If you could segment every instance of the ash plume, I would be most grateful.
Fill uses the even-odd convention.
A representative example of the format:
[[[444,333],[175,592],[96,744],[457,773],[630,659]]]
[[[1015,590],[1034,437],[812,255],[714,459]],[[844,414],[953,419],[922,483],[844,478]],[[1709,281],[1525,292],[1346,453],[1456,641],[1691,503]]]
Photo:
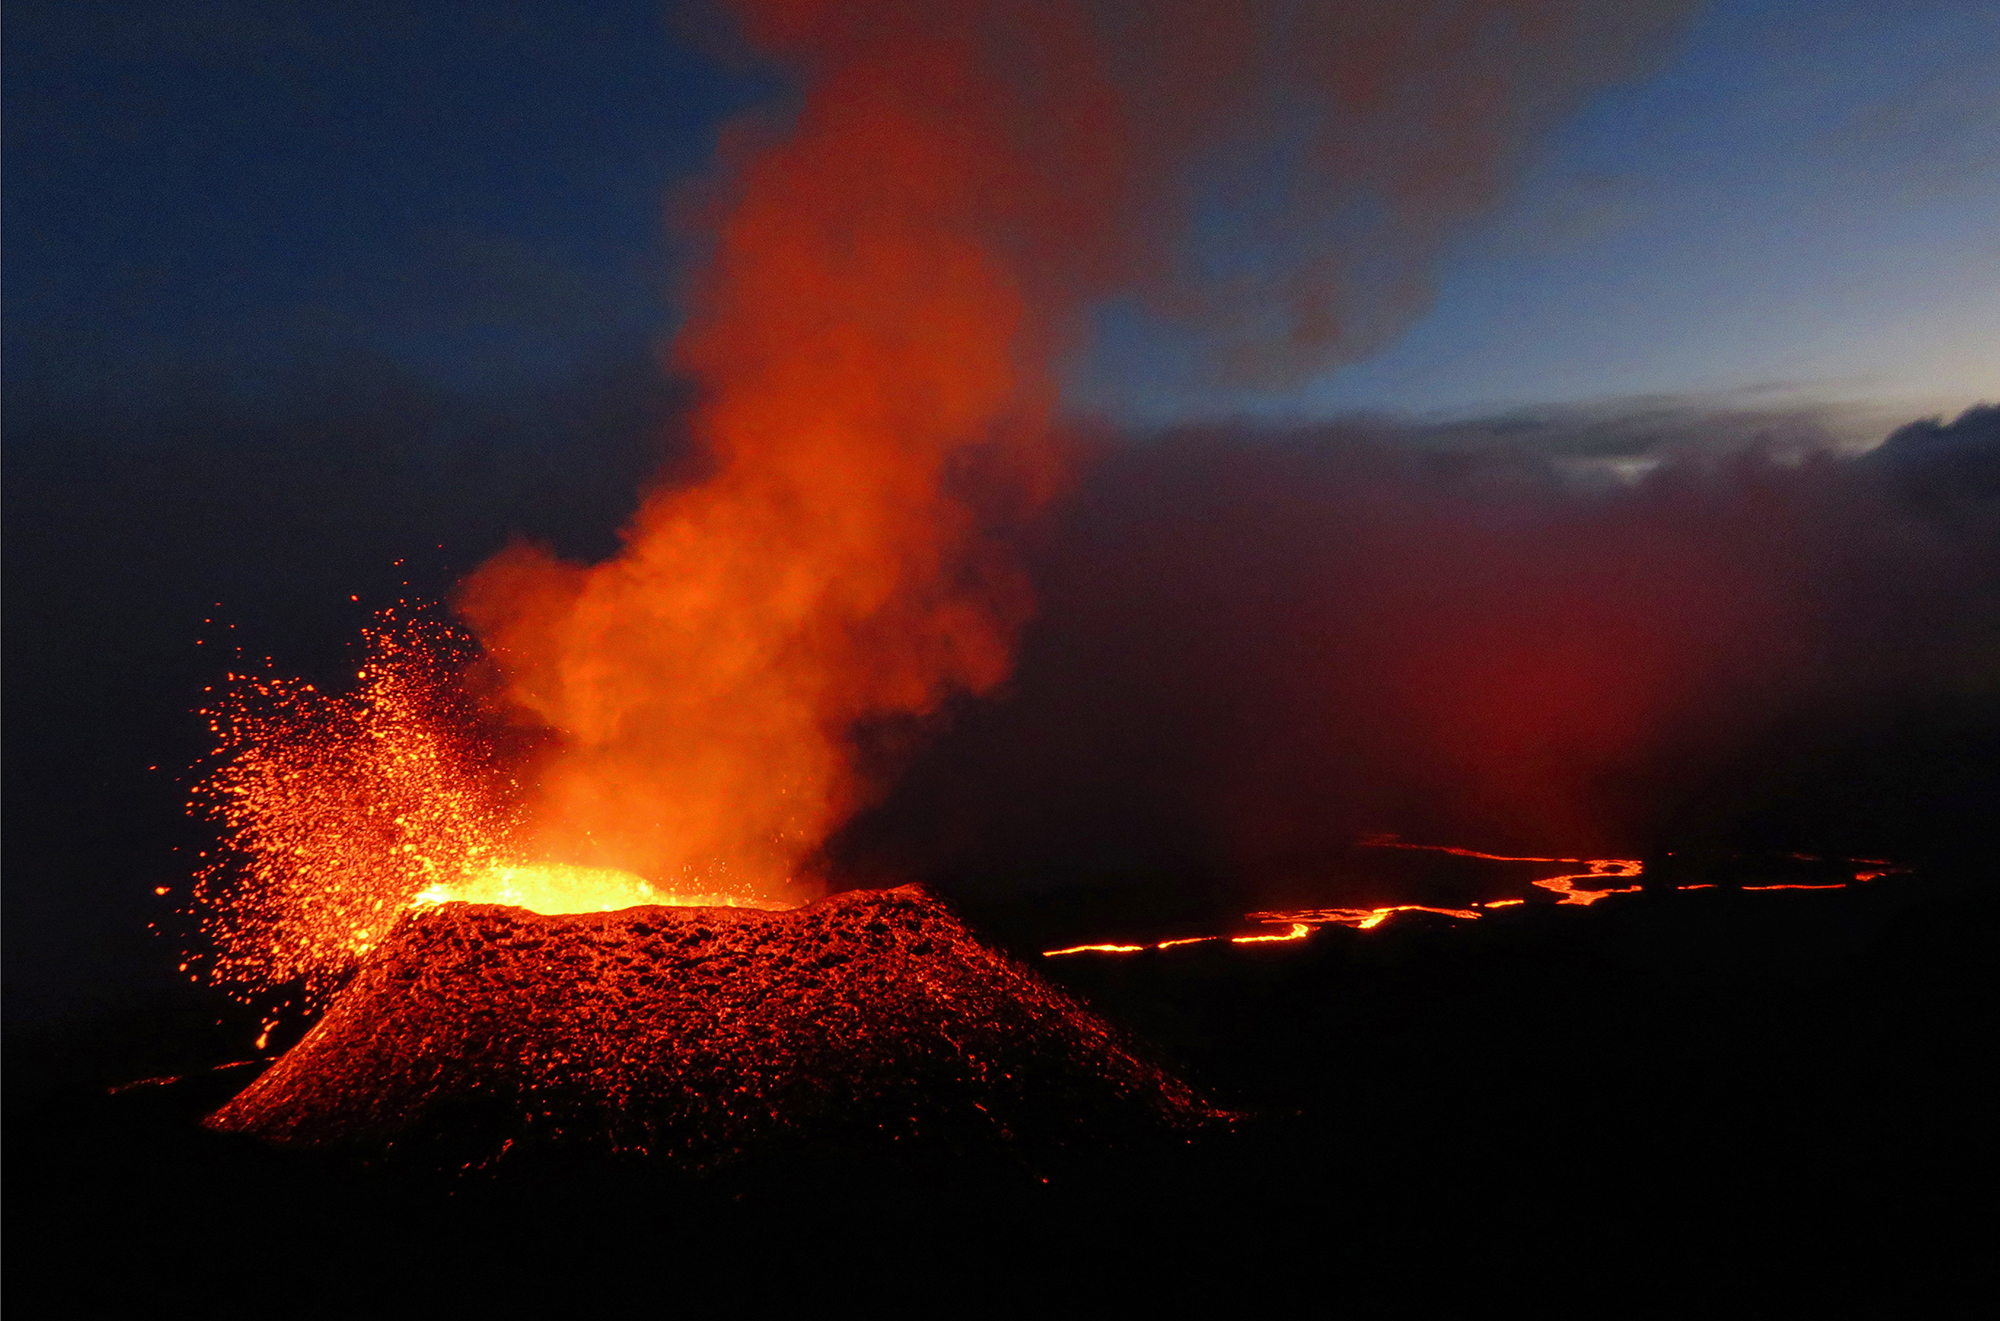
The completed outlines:
[[[1005,679],[1033,599],[1008,541],[1065,487],[1074,457],[1052,424],[1064,367],[1083,345],[1093,307],[1122,296],[1194,329],[1207,358],[1232,375],[1280,379],[1369,351],[1423,307],[1427,264],[1456,226],[1493,202],[1541,127],[1655,46],[1683,5],[1598,6],[1531,0],[1322,6],[1273,3],[1061,4],[1030,0],[951,4],[745,0],[728,6],[749,49],[797,76],[796,112],[782,129],[746,127],[724,145],[728,166],[703,219],[712,246],[670,357],[703,391],[690,428],[710,467],[702,478],[649,495],[611,560],[580,566],[525,544],[502,553],[468,580],[460,600],[524,718],[550,732],[554,749],[535,767],[537,847],[553,857],[770,893],[794,888],[825,837],[880,791],[849,743],[856,728],[933,715],[955,694],[990,692]]]

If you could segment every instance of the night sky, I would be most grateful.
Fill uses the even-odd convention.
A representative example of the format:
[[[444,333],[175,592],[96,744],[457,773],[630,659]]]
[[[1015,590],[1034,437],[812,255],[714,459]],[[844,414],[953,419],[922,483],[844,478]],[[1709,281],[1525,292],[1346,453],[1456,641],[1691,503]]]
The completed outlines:
[[[742,108],[781,102],[784,86],[648,4],[481,6],[470,12],[359,4],[18,4],[7,23],[7,351],[13,408],[205,368],[257,382],[284,356],[364,347],[423,377],[464,389],[547,381],[650,340],[672,324],[679,246],[666,225],[668,197],[708,168],[719,124]],[[1954,412],[1988,395],[2000,344],[2000,268],[1992,217],[2000,209],[1999,28],[1988,4],[1799,4],[1725,0],[1702,7],[1652,53],[1644,73],[1600,93],[1541,142],[1503,206],[1459,237],[1435,276],[1436,304],[1374,358],[1274,395],[1181,398],[1162,388],[1152,355],[1116,339],[1076,381],[1078,396],[1117,415],[1166,420],[1248,406],[1308,417],[1357,408],[1428,412],[1633,396],[1759,391],[1923,412]]]
[[[178,776],[202,748],[195,706],[230,628],[297,672],[332,673],[368,612],[406,592],[435,599],[517,532],[585,560],[605,556],[658,463],[676,457],[688,386],[660,364],[702,243],[690,225],[725,121],[747,112],[781,125],[795,90],[702,18],[670,19],[658,3],[449,7],[329,3],[63,4],[10,4],[4,53],[7,666],[7,1000],[10,1019],[85,1014],[176,983],[152,887],[179,883],[207,828],[182,820]],[[1615,484],[1668,456],[1855,451],[1915,417],[1952,417],[2000,392],[2000,35],[1991,4],[1720,1],[1663,22],[1629,63],[1523,139],[1492,202],[1455,213],[1415,264],[1421,285],[1359,350],[1276,384],[1202,370],[1203,335],[1115,294],[1089,309],[1095,336],[1064,360],[1069,412],[1135,434],[1180,429],[1180,441],[1126,454],[1083,490],[1072,535],[1042,552],[1053,624],[1025,641],[1018,724],[991,705],[843,844],[861,862],[917,856],[950,875],[971,839],[1031,868],[1089,826],[1036,799],[1011,822],[971,821],[953,841],[925,840],[921,823],[952,820],[951,786],[1022,780],[1023,731],[1066,722],[1080,691],[1153,673],[1142,642],[1235,581],[1379,613],[1410,544],[1399,532],[1329,547],[1309,511],[1254,546],[1204,507],[1204,493],[1239,483],[1245,509],[1325,487],[1327,510],[1374,490],[1461,535],[1466,557],[1547,563],[1569,512],[1510,539],[1380,457],[1506,451],[1509,463]],[[1996,712],[1991,414],[1926,450],[1919,435],[1860,492],[1784,496],[1807,541],[1835,520],[1864,531],[1789,568],[1743,572],[1751,588],[1843,600],[1808,661],[1816,711],[1847,711],[1881,745],[1886,691],[1961,731]],[[1655,493],[1628,541],[1611,534],[1604,564],[1646,569],[1678,554],[1676,509],[1705,510],[1756,558],[1735,495]],[[1165,526],[1206,529],[1205,577],[1174,578],[1191,542],[1118,536],[1133,507],[1120,492],[1141,491]],[[1152,768],[1216,743],[1214,712],[1141,739],[1133,756]],[[1180,785],[1110,811],[1107,837],[1144,836],[1198,790]],[[1271,776],[1348,792],[1321,752],[1277,738]],[[1586,563],[1546,580],[1545,615],[1592,597],[1603,575]],[[1282,668],[1273,618],[1237,601],[1254,662]],[[1106,651],[1089,632],[1103,600],[1130,608],[1128,649]],[[1757,707],[1762,689],[1717,642],[1729,710]],[[1260,428],[1285,434],[1217,477],[1204,468]],[[1657,773],[1683,806],[1715,791],[1678,763]],[[1194,261],[1227,264],[1228,226],[1194,232]],[[1934,590],[1914,604],[1872,585],[1901,567]],[[1990,777],[1989,745],[1960,739],[1952,763]],[[1285,699],[1244,717],[1294,731],[1303,718]],[[1335,725],[1375,700],[1365,684],[1332,697]],[[1456,570],[1418,567],[1413,580],[1465,598]],[[1769,732],[1720,739],[1737,758]],[[1217,450],[1187,436],[1234,427]]]

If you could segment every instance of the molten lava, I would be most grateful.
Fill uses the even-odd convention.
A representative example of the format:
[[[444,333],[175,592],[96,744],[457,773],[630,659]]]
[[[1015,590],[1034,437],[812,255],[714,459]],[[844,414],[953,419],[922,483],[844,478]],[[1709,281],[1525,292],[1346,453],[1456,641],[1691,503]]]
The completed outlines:
[[[1254,944],[1300,940],[1309,935],[1312,928],[1311,923],[1292,921],[1289,930],[1282,933],[1249,935],[1232,937],[1230,942],[1238,944]]]
[[[208,959],[214,981],[245,994],[301,983],[308,1002],[321,1000],[423,891],[463,884],[509,856],[519,820],[508,804],[509,788],[473,732],[477,725],[454,698],[456,676],[468,655],[466,639],[428,612],[390,610],[363,634],[366,648],[352,693],[337,693],[271,672],[234,673],[204,713],[215,740],[211,767],[195,787],[189,808],[204,811],[224,829],[221,848],[203,855],[193,890],[194,914],[212,949],[190,953],[190,963]]]
[[[1162,950],[1222,939],[1241,946],[1301,941],[1321,926],[1338,925],[1360,930],[1376,930],[1397,913],[1422,912],[1457,920],[1477,920],[1484,915],[1477,909],[1493,910],[1523,905],[1527,900],[1514,896],[1484,901],[1471,909],[1405,904],[1369,908],[1327,907],[1250,912],[1244,920],[1286,930],[1224,937],[1216,935],[1177,938],[1151,943],[1104,943],[1082,944],[1043,951],[1043,958],[1089,953],[1130,954],[1150,949]],[[1501,855],[1456,847],[1404,843],[1386,835],[1362,840],[1364,847],[1416,850],[1491,861],[1585,866],[1586,871],[1536,878],[1530,884],[1559,895],[1557,905],[1589,906],[1609,896],[1640,892],[1641,885],[1580,889],[1575,882],[1639,878],[1643,873],[1643,863],[1630,859],[1594,859]],[[1848,864],[1864,864],[1867,869],[1854,871],[1852,882],[1747,884],[1736,887],[1744,891],[1807,890],[1837,890],[1908,870],[1877,859],[1848,859]],[[1680,891],[1714,889],[1713,883],[1677,885]],[[1796,860],[1819,863],[1825,859],[1794,854]]]
[[[628,871],[531,859],[523,842],[518,787],[482,738],[483,721],[460,692],[459,677],[471,652],[469,641],[429,612],[390,610],[369,630],[354,692],[334,693],[271,673],[234,673],[206,713],[216,740],[211,768],[196,786],[194,801],[222,825],[225,837],[197,875],[192,902],[211,949],[190,955],[190,964],[207,957],[214,981],[248,997],[298,983],[307,1007],[317,1005],[410,909],[457,902],[513,905],[544,914],[616,911],[642,905],[779,906],[711,885],[660,884]]]
[[[1582,865],[1589,867],[1587,871],[1537,879],[1532,884],[1559,894],[1563,904],[1590,905],[1609,894],[1630,893],[1640,890],[1638,886],[1578,890],[1572,882],[1602,878],[1632,878],[1640,876],[1644,868],[1640,861],[1627,859],[1592,859],[1501,855],[1455,847],[1404,843],[1389,837],[1375,837],[1363,842],[1367,847],[1390,848],[1443,853],[1451,855],[1492,861]],[[1451,915],[1476,918],[1479,914],[1462,912]]]
[[[729,895],[662,891],[635,874],[612,869],[556,864],[515,865],[494,863],[458,881],[433,885],[413,897],[412,907],[456,902],[513,906],[546,915],[615,911],[645,905],[782,908],[787,905],[753,903]]]

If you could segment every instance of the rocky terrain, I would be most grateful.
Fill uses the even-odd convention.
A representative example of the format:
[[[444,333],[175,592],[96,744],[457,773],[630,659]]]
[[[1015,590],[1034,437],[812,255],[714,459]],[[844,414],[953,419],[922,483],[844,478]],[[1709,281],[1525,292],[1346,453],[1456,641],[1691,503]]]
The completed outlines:
[[[207,1121],[214,1128],[270,1140],[458,1169],[579,1150],[705,1168],[746,1152],[803,1140],[817,1147],[911,1144],[934,1154],[1032,1155],[1073,1142],[1191,1128],[1218,1117],[1183,1083],[1147,1062],[1106,1022],[1022,964],[977,940],[943,904],[918,887],[848,892],[795,911],[657,906],[554,917],[496,905],[450,904],[408,915],[299,1043]]]

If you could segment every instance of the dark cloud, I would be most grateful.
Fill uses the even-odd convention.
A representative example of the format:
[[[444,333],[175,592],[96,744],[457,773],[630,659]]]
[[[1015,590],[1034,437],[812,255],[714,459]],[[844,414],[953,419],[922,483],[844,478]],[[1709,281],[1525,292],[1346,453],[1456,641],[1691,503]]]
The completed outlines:
[[[1371,437],[1391,446],[1445,454],[1507,455],[1547,461],[1571,478],[1630,479],[1665,461],[1712,460],[1753,451],[1777,462],[1796,462],[1811,455],[1865,449],[1880,439],[1880,430],[1868,432],[1869,415],[1857,407],[1829,402],[1799,403],[1784,386],[1709,398],[1685,395],[1644,396],[1472,411],[1446,418],[1356,417],[1342,421],[1341,431],[1349,440]]]
[[[1526,414],[1437,428],[1372,423],[1288,430],[1194,429],[1110,444],[1041,556],[1041,603],[1010,695],[973,706],[907,770],[889,801],[836,847],[854,864],[989,885],[1196,874],[1254,891],[1332,877],[1342,851],[1369,831],[1530,851],[1770,847],[1922,852],[1971,846],[1990,806],[2000,725],[2000,536],[1995,409],[1906,427],[1864,460],[1809,449],[1814,417],[1724,419],[1712,429],[1660,403],[1634,414]],[[1580,485],[1562,472],[1566,457],[1593,452],[1657,454],[1660,466],[1631,482]],[[1798,448],[1736,443],[1768,430],[1799,441]]]
[[[1895,482],[1906,496],[1933,511],[1960,510],[1975,518],[1993,516],[1996,500],[2000,500],[2000,406],[1988,405],[1971,408],[1949,424],[1941,418],[1918,420],[1898,428],[1867,458],[1867,465]]]

